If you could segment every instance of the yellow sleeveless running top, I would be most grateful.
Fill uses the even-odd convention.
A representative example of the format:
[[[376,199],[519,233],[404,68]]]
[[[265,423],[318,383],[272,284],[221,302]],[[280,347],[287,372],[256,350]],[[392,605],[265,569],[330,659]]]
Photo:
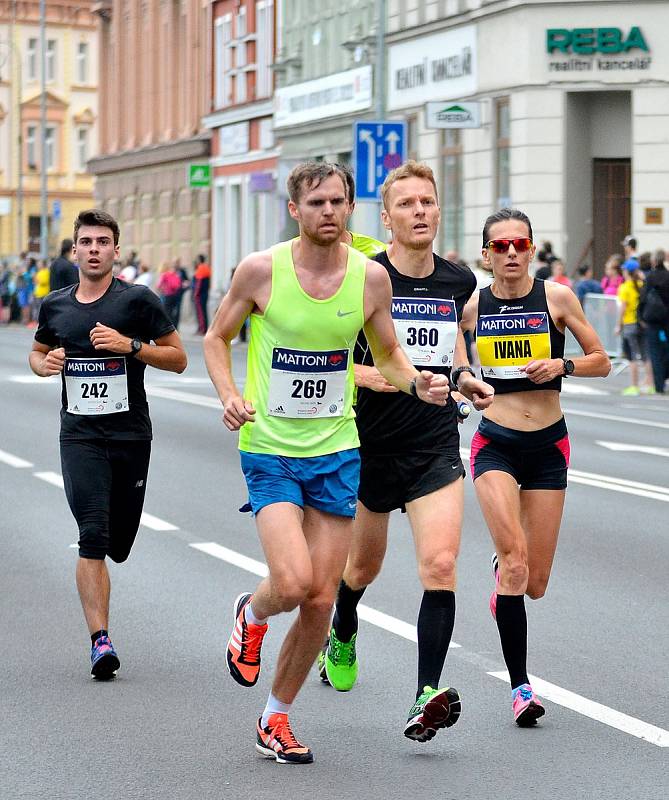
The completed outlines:
[[[250,319],[250,339],[247,362],[247,379],[243,397],[256,409],[255,421],[244,424],[240,430],[239,447],[242,451],[297,457],[320,456],[359,446],[352,401],[354,392],[353,351],[357,336],[364,323],[364,296],[366,257],[349,247],[345,277],[336,293],[325,300],[314,299],[305,292],[297,279],[292,257],[292,241],[278,243],[272,249],[272,281],[270,298],[264,313],[252,313]]]

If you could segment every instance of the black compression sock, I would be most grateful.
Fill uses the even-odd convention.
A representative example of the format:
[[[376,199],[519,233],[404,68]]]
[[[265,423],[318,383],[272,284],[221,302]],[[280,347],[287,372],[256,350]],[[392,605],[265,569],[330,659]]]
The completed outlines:
[[[351,589],[342,579],[339,587],[333,620],[333,625],[337,638],[342,642],[349,642],[358,629],[358,618],[356,608],[366,589],[366,587],[356,590]]]
[[[108,631],[104,629],[100,629],[100,630],[95,632],[91,634],[91,639],[93,647],[94,646],[98,638],[102,636],[108,636]]]
[[[514,689],[525,683],[529,683],[526,664],[527,658],[527,621],[524,600],[524,595],[516,596],[497,595],[496,618],[504,659],[509,672],[511,688]]]
[[[417,697],[421,694],[425,686],[438,687],[444,663],[450,643],[454,625],[456,604],[454,592],[449,590],[425,590],[423,596],[417,622],[418,656],[418,686]]]

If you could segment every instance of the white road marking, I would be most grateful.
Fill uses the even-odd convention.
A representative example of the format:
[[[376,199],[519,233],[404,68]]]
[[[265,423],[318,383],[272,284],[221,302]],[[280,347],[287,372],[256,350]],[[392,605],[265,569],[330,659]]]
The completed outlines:
[[[264,578],[268,573],[268,569],[265,563],[248,557],[214,542],[192,543],[191,547],[219,559]],[[413,642],[417,642],[417,635],[415,626],[360,603],[357,609],[359,618],[363,620]],[[457,648],[462,646],[451,641],[451,647]]]
[[[545,699],[574,711],[597,721],[660,747],[669,747],[669,731],[647,723],[571,692],[561,687],[531,675],[530,680],[532,687],[541,699]],[[492,676],[508,683],[510,678],[507,671],[487,673]]]
[[[569,468],[568,482],[595,487],[665,502],[669,502],[669,488],[661,486],[637,482],[594,473],[580,471]],[[460,455],[467,460],[470,456],[470,450],[466,448],[460,448]]]
[[[64,484],[63,479],[61,475],[57,473],[48,471],[38,472],[33,473],[34,476],[44,481],[60,488],[64,488]]]
[[[0,450],[0,462],[4,463],[15,468],[30,468],[34,466],[32,463],[16,456],[5,451]]]
[[[605,390],[594,388],[594,387],[578,383],[573,383],[570,381],[563,381],[562,386],[562,394],[597,396],[608,395],[611,393]]]
[[[176,526],[150,514],[143,512],[140,519],[140,525],[142,525],[156,531],[175,531],[180,529]],[[34,476],[62,489],[64,485],[62,474],[48,471],[42,472],[34,472]]]
[[[596,441],[595,443],[600,446],[613,451],[624,452],[635,452],[660,456],[669,457],[669,449],[665,448],[651,446],[639,445],[605,441]]]
[[[60,383],[61,381],[59,376],[40,377],[40,376],[33,374],[20,374],[16,375],[12,375],[8,377],[8,381],[23,384],[39,384]]]
[[[218,409],[222,414],[223,408],[221,403],[218,398],[162,387],[146,386],[146,394],[149,396],[179,401],[205,407]]]
[[[631,416],[621,416],[595,412],[589,412],[564,408],[565,415],[580,416],[594,418],[602,420],[607,420],[621,422],[629,424],[660,428],[663,429],[669,429],[669,423],[663,423],[640,419],[636,419]]]
[[[142,525],[156,531],[175,531],[180,529],[176,526],[146,512],[142,512],[140,520],[140,525]]]

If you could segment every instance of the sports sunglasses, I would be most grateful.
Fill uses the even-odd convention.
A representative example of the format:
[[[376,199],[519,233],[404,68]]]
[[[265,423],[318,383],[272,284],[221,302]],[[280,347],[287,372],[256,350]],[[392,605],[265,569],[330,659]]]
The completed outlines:
[[[520,237],[522,238],[504,239],[500,239],[490,240],[486,246],[489,249],[498,254],[507,253],[511,244],[513,244],[515,251],[519,253],[527,252],[532,247],[533,243],[531,239],[527,237]]]

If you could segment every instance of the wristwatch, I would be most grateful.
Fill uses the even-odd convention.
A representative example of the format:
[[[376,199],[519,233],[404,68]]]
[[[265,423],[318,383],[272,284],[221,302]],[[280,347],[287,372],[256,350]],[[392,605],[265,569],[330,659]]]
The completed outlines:
[[[564,371],[563,373],[563,377],[571,376],[574,372],[575,366],[573,361],[569,359],[562,358]]]
[[[476,374],[472,368],[468,366],[461,366],[451,371],[451,381],[456,391],[458,387],[458,382],[459,378],[464,371],[470,374],[475,377]]]
[[[142,347],[143,343],[141,339],[136,337],[131,340],[131,350],[129,354],[132,357],[136,356],[140,351]]]

